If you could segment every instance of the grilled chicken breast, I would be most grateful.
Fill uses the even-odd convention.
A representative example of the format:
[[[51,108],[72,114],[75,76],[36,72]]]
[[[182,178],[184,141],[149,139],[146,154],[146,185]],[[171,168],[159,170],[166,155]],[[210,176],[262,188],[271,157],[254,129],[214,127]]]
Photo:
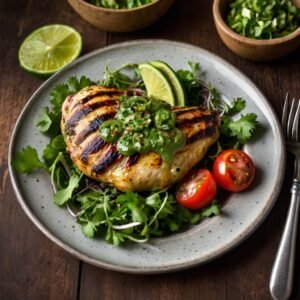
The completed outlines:
[[[116,145],[104,142],[99,135],[98,129],[105,120],[113,119],[118,110],[120,96],[127,92],[118,89],[99,86],[91,86],[72,96],[67,97],[63,105],[62,112],[61,129],[72,160],[81,171],[90,178],[110,184],[122,191],[146,191],[162,189],[170,186],[179,180],[202,159],[211,145],[215,143],[218,138],[218,132],[219,118],[217,114],[197,107],[188,107],[172,108],[176,116],[176,126],[184,132],[187,142],[185,146],[175,154],[170,163],[162,160],[159,154],[153,152],[125,157],[118,153]]]

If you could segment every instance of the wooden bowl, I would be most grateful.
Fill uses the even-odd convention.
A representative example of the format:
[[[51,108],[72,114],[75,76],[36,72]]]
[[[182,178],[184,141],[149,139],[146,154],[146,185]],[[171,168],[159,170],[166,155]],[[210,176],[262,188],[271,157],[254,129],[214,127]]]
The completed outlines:
[[[174,2],[176,0],[155,0],[151,3],[132,9],[108,9],[95,6],[83,0],[68,0],[69,3],[73,8],[84,20],[97,27],[104,30],[114,32],[129,32],[139,30],[152,24],[165,14]]]
[[[214,0],[213,7],[213,15],[216,28],[220,37],[227,47],[240,56],[249,59],[257,61],[270,61],[282,57],[291,52],[300,46],[300,27],[288,35],[284,37],[267,40],[258,40],[242,36],[233,31],[225,22],[226,14],[228,10],[229,0]]]

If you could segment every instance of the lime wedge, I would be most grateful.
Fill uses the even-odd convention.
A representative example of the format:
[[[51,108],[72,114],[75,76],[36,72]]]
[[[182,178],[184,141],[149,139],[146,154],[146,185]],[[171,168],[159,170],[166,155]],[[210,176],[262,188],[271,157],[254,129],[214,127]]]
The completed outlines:
[[[148,63],[144,63],[139,65],[139,69],[140,71],[147,90],[148,96],[152,96],[158,99],[163,100],[167,102],[174,107],[175,103],[175,97],[173,93],[172,88],[170,84],[164,74],[158,69],[152,65]]]
[[[170,83],[174,93],[176,101],[175,102],[177,106],[185,106],[185,93],[183,88],[175,72],[167,63],[160,61],[154,61],[150,63],[157,68],[163,73]]]
[[[80,54],[82,47],[82,39],[79,33],[74,29],[68,26],[56,24],[54,25],[49,25],[39,28],[34,31],[24,40],[19,49],[18,56],[20,65],[23,69],[31,74],[44,78],[48,77],[63,67],[76,59]]]

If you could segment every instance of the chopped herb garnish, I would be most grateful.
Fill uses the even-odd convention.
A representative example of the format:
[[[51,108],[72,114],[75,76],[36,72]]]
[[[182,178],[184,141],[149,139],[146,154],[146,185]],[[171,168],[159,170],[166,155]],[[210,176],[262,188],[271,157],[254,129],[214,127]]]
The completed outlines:
[[[300,25],[300,9],[295,6],[292,0],[234,0],[230,2],[230,9],[227,18],[227,22],[234,31],[244,36],[256,39],[271,39],[285,36],[296,30]]]
[[[129,9],[142,6],[143,5],[148,4],[152,2],[152,0],[89,0],[86,2],[90,2],[90,3],[95,5],[95,6],[113,9]]]

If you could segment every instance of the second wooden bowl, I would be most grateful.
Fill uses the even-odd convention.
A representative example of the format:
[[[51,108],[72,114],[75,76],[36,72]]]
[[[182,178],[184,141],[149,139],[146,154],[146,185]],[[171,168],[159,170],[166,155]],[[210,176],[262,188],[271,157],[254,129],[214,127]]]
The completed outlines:
[[[216,28],[220,37],[227,47],[237,54],[245,58],[257,61],[268,61],[277,59],[286,55],[294,50],[300,46],[300,28],[286,36],[281,38],[277,38],[269,40],[258,40],[242,36],[233,31],[226,23],[225,21],[228,10],[229,0],[214,0],[213,7],[213,15]]]
[[[97,27],[104,30],[114,32],[129,32],[139,30],[152,24],[165,14],[174,2],[176,0],[155,0],[151,3],[132,9],[107,9],[93,5],[83,0],[68,0],[69,3],[73,8],[84,20]]]

